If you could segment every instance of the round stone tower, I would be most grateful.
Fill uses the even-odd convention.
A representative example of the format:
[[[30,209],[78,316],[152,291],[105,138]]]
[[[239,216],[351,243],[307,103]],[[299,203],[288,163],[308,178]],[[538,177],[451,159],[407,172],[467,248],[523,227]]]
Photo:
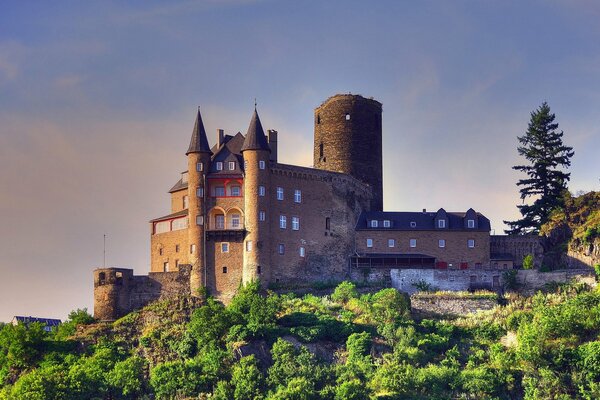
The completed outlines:
[[[374,99],[365,98],[359,95],[343,94],[338,94],[331,97],[315,109],[314,150],[314,168],[349,174],[372,187],[373,197],[370,210],[379,211],[383,210],[382,145],[382,104]]]
[[[242,281],[244,285],[254,280],[260,280],[264,286],[268,285],[270,277],[270,241],[268,224],[260,218],[261,212],[269,214],[270,182],[270,155],[271,151],[258,115],[255,110],[241,150],[243,156],[245,168],[244,189],[245,226],[246,232],[243,260]],[[252,242],[251,246],[247,242]]]
[[[198,289],[205,286],[206,278],[205,251],[205,201],[206,197],[205,186],[205,175],[210,167],[211,157],[212,153],[209,146],[204,126],[201,117],[200,110],[198,110],[194,128],[188,150],[186,154],[188,158],[188,218],[189,222],[188,239],[190,246],[190,253],[189,264],[191,265],[190,280],[190,286],[191,294],[195,296],[199,294]]]
[[[133,279],[133,270],[129,269],[113,268],[99,268],[94,270],[94,317],[99,320],[104,321],[112,321],[121,317],[131,311],[129,294],[130,284]]]

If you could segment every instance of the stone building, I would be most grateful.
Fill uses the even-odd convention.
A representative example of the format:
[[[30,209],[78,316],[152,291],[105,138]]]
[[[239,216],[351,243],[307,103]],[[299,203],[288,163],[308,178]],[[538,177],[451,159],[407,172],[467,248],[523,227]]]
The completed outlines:
[[[212,148],[198,109],[187,153],[188,167],[170,190],[171,209],[168,214],[150,221],[151,263],[149,276],[135,277],[131,270],[108,268],[95,270],[95,316],[101,319],[113,319],[154,299],[170,293],[196,293],[203,287],[225,302],[234,295],[239,285],[259,279],[263,286],[339,280],[372,276],[390,279],[396,269],[490,269],[490,224],[488,219],[471,209],[459,214],[441,209],[435,212],[383,212],[382,147],[382,104],[358,95],[343,94],[333,96],[314,110],[314,168],[284,164],[278,158],[278,133],[274,130],[264,130],[256,108],[245,135],[239,133],[227,134],[219,128]]]

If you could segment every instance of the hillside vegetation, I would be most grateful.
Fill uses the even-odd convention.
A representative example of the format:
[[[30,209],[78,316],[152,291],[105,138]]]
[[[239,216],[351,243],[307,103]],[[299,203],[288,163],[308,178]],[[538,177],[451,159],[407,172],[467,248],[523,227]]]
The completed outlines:
[[[38,326],[3,326],[0,331],[0,399],[270,399],[573,399],[600,399],[600,291],[578,284],[564,285],[532,297],[508,296],[508,305],[468,317],[450,320],[412,319],[408,298],[393,289],[359,295],[352,283],[344,282],[329,296],[262,295],[257,283],[246,286],[227,307],[209,297],[200,302],[184,297],[154,303],[113,323],[90,323],[89,315],[82,311],[72,312],[69,321],[55,333],[47,334]]]
[[[546,237],[546,264],[555,267],[561,267],[565,265],[552,265],[552,260],[565,264],[564,259],[560,258],[568,251],[575,252],[587,255],[591,255],[594,260],[600,262],[600,192],[591,192],[575,197],[566,191],[564,198],[564,206],[553,211],[547,223],[541,227],[540,234]]]

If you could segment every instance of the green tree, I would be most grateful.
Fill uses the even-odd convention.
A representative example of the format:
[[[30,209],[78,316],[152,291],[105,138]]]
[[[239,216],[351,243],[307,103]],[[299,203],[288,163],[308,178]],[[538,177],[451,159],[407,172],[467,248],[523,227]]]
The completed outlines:
[[[258,367],[258,363],[254,355],[250,355],[242,358],[233,367],[231,383],[235,386],[234,393],[234,400],[252,400],[262,398],[261,391],[264,379]]]
[[[522,204],[517,206],[523,217],[516,221],[503,221],[511,227],[505,233],[515,234],[538,233],[540,228],[548,219],[550,212],[555,208],[562,205],[562,192],[566,189],[566,185],[570,178],[570,174],[561,170],[570,166],[570,159],[574,154],[572,147],[565,146],[562,141],[563,131],[557,131],[558,124],[554,122],[556,116],[551,113],[548,105],[545,101],[538,109],[531,113],[531,117],[526,134],[518,138],[519,142],[518,153],[528,161],[528,165],[517,165],[512,168],[526,174],[527,178],[518,180],[517,184],[520,188],[520,196],[523,202],[526,198],[533,196],[537,199],[531,204]]]

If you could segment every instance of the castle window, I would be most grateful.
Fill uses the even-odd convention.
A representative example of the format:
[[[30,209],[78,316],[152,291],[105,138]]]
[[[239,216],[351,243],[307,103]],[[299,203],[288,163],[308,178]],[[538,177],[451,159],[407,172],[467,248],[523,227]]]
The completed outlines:
[[[216,170],[219,171],[223,170],[223,162],[219,161],[217,162],[216,163]]]
[[[225,274],[228,272],[227,266],[223,266],[222,269],[222,273]]]
[[[252,241],[246,241],[246,250],[247,252],[251,252],[252,250]]]
[[[393,239],[388,239],[388,247],[393,248],[395,247],[395,240]]]
[[[468,229],[469,228],[474,228],[475,226],[475,221],[473,219],[469,219],[467,222]]]
[[[297,189],[296,189],[294,193],[294,202],[297,203],[301,203],[301,190]]]
[[[438,228],[442,229],[446,227],[446,221],[442,219],[441,219],[439,220],[438,221]]]
[[[236,163],[233,161],[229,161],[228,164],[228,169],[231,170],[235,170],[236,166]]]
[[[285,215],[280,215],[280,228],[282,229],[286,229],[287,223],[287,219]]]
[[[281,187],[277,187],[277,200],[281,200],[280,201],[284,200],[284,189]]]
[[[155,224],[155,234],[161,234],[159,233],[169,232],[171,228],[170,223],[170,221],[160,221]]]
[[[186,217],[184,218],[180,218],[172,220],[172,229],[173,231],[177,230],[186,229],[188,226],[188,218]]]
[[[222,253],[228,253],[229,251],[229,243],[225,242],[221,243],[221,249]]]
[[[390,221],[388,220],[384,220],[383,223],[384,228],[389,228],[391,225]]]
[[[195,244],[191,244],[190,247],[190,254],[194,254],[196,251],[196,246]]]
[[[163,249],[161,248],[159,248],[159,255],[163,255]]]
[[[417,244],[417,240],[415,239],[411,239],[410,238],[409,243],[410,248],[416,248]]]
[[[367,248],[372,248],[373,246],[373,239],[369,238],[366,239],[366,244]]]
[[[259,211],[259,221],[261,221],[261,222],[266,220],[266,215],[265,211]]]
[[[475,240],[473,239],[468,239],[468,243],[467,243],[469,248],[474,248],[475,246]]]
[[[281,255],[285,254],[285,245],[281,243],[278,246],[278,253]]]
[[[225,227],[225,216],[221,214],[217,215],[215,215],[215,225],[216,229],[224,229]]]
[[[222,186],[218,186],[216,187],[215,188],[215,197],[221,197],[225,196],[225,188]]]
[[[179,252],[180,248],[179,244],[176,244],[175,247],[175,252]]]
[[[261,274],[261,266],[257,266],[257,274]]]
[[[202,172],[203,170],[203,164],[202,162],[198,162],[196,165],[196,168],[198,172]]]
[[[413,228],[415,228],[417,224],[416,223],[415,221],[411,221],[410,223],[410,227]]]
[[[349,121],[350,119],[350,115],[348,112],[345,116],[346,121]]]
[[[373,228],[377,228],[378,226],[378,221],[376,220],[371,220],[370,226]]]
[[[236,229],[240,228],[240,214],[232,214],[231,217],[231,228]]]
[[[326,217],[325,220],[325,228],[326,230],[330,230],[330,217]]]
[[[244,160],[244,169],[247,170],[248,166],[248,161],[246,160]]]
[[[265,187],[263,186],[259,186],[259,188],[258,192],[259,196],[265,196]]]
[[[323,159],[324,152],[324,148],[323,143],[320,143],[319,148],[319,155],[320,159]]]
[[[241,190],[240,186],[232,186],[230,189],[230,195],[234,197],[239,197],[241,194]]]
[[[317,124],[320,124],[321,122],[320,115],[317,115]]]
[[[438,243],[439,248],[445,248],[446,244],[445,240],[444,239],[440,239],[439,238]]]
[[[187,209],[189,206],[189,199],[187,195],[186,195],[184,196],[183,197],[183,209]]]
[[[266,168],[266,164],[264,160],[259,160],[259,169],[264,170]]]
[[[305,256],[305,247],[302,247],[302,245],[299,249],[299,253],[300,257],[304,258]]]
[[[179,265],[179,260],[177,259],[176,258],[175,263],[175,264],[178,269]]]
[[[104,284],[106,279],[106,275],[105,272],[100,272],[99,275],[99,284]]]
[[[203,216],[198,215],[197,217],[196,215],[196,224],[200,226],[203,225]]]
[[[292,217],[292,230],[296,230],[296,231],[300,229],[300,224],[299,217]]]
[[[198,198],[202,198],[204,196],[204,192],[203,187],[198,187],[196,191],[196,194]]]
[[[163,265],[163,272],[168,272],[169,270],[169,264],[168,262],[164,262]]]

